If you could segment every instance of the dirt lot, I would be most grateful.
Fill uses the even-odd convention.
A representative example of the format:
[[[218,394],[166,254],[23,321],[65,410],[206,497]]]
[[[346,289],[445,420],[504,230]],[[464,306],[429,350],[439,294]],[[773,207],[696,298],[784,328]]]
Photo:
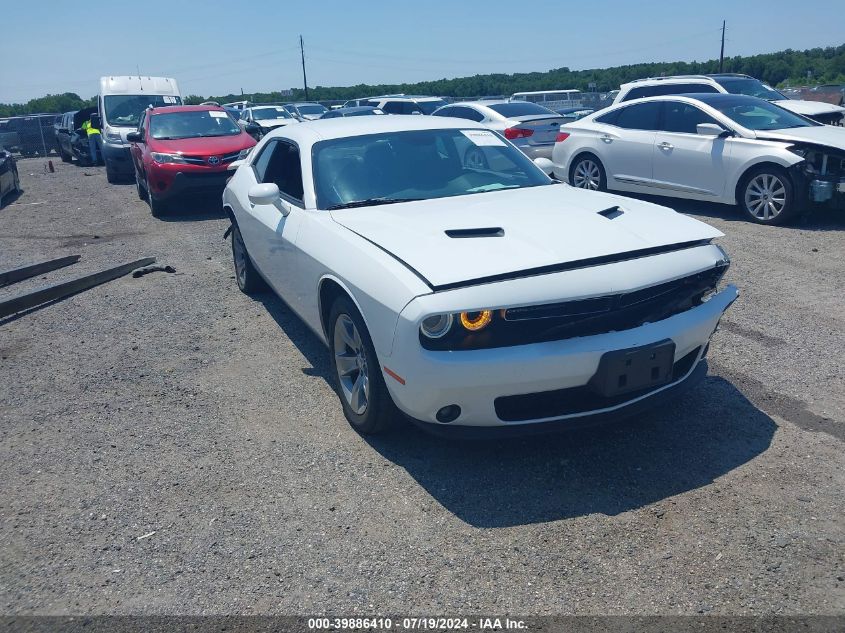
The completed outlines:
[[[44,173],[41,159],[19,161],[24,195],[0,211],[0,270],[73,253],[83,258],[70,268],[0,291],[1,297],[151,254],[178,271],[119,280],[0,324],[0,612],[23,614],[391,613],[658,614],[845,613],[845,368],[845,215],[817,214],[795,228],[762,227],[742,222],[731,208],[682,203],[677,207],[723,230],[734,263],[727,277],[743,291],[715,337],[708,380],[672,406],[623,425],[533,440],[459,443],[431,438],[408,426],[388,437],[366,440],[351,430],[329,385],[328,354],[308,330],[273,296],[251,299],[236,291],[224,220],[211,201],[155,221],[130,185],[108,186],[102,169],[57,164],[57,174]]]

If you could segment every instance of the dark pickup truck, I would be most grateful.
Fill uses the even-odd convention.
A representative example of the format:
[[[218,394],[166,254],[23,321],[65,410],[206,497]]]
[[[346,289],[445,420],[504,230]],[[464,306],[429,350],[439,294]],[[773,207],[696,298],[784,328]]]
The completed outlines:
[[[91,164],[87,136],[82,129],[82,124],[98,111],[96,105],[81,110],[67,112],[59,116],[58,120],[54,127],[54,131],[57,150],[63,162],[71,162],[73,158],[82,163]]]
[[[36,114],[5,119],[0,126],[0,141],[7,150],[19,153],[24,156],[45,156],[56,149],[53,132],[53,125],[57,114]]]

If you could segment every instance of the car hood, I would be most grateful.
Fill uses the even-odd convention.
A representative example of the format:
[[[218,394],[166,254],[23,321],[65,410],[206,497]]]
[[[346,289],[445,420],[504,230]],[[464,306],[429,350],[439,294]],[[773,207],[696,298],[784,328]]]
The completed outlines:
[[[151,151],[173,153],[181,153],[195,155],[202,155],[225,154],[247,148],[255,144],[254,140],[248,135],[244,133],[230,136],[179,139],[167,140],[154,140],[150,147]]]
[[[321,114],[303,114],[301,115],[303,119],[310,120],[316,120],[320,118],[323,114],[324,113],[319,113]]]
[[[768,140],[778,140],[796,142],[807,142],[845,150],[845,127],[825,125],[806,127],[796,128],[789,128],[781,130],[761,131],[756,132],[757,138]]]
[[[331,211],[335,221],[391,254],[420,275],[434,289],[537,273],[539,269],[591,259],[715,238],[723,234],[708,225],[660,206],[609,194],[584,191],[562,184],[352,209]],[[445,231],[500,228],[503,234],[495,237],[450,237]],[[618,206],[624,212],[611,219],[598,213]]]
[[[790,111],[807,116],[813,116],[838,112],[845,113],[845,108],[835,105],[823,102],[786,99],[773,102],[779,106]]]
[[[262,127],[269,127],[273,128],[283,126],[295,122],[295,119],[280,118],[275,119],[262,119],[255,121]]]

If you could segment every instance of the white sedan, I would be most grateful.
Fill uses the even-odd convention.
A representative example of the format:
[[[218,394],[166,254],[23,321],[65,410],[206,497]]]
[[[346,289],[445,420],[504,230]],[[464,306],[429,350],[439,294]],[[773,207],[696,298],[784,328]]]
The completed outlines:
[[[709,340],[725,310],[738,295],[735,287],[717,288],[729,260],[713,241],[722,234],[710,226],[658,205],[576,189],[555,182],[503,137],[470,121],[445,118],[395,116],[334,119],[285,127],[266,136],[228,182],[222,201],[232,223],[232,247],[238,288],[250,294],[269,285],[330,349],[339,398],[348,421],[361,433],[384,431],[401,412],[432,427],[519,427],[539,423],[569,426],[580,420],[632,412],[697,381],[703,374]],[[485,168],[464,158],[479,149],[485,154]]]
[[[607,108],[561,128],[552,156],[555,175],[577,187],[595,190],[609,189],[738,205],[753,222],[783,225],[813,203],[845,207],[845,128],[823,125],[762,99],[739,94],[705,94],[662,96],[638,99]]]

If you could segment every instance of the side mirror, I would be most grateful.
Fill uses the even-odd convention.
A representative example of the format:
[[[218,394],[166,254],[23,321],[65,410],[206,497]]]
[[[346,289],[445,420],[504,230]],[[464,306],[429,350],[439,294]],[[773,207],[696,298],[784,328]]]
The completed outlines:
[[[98,129],[101,129],[101,119],[99,114],[92,114],[90,118],[92,126]]]
[[[554,178],[554,164],[551,160],[542,157],[538,157],[533,160],[534,164],[539,168],[547,175]]]
[[[135,131],[127,134],[127,141],[131,143],[139,143],[144,141],[140,132]]]
[[[722,137],[730,135],[730,133],[719,125],[711,123],[699,123],[696,127],[696,133],[699,135],[713,137]]]
[[[259,183],[251,187],[248,192],[248,198],[253,205],[273,205],[281,212],[283,216],[287,216],[291,212],[282,202],[278,186],[274,183]]]

